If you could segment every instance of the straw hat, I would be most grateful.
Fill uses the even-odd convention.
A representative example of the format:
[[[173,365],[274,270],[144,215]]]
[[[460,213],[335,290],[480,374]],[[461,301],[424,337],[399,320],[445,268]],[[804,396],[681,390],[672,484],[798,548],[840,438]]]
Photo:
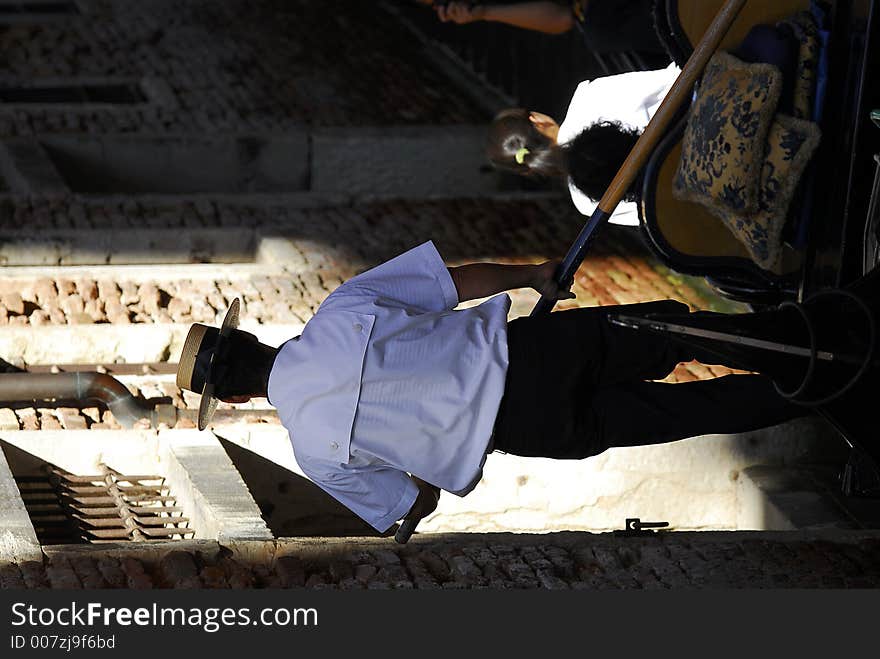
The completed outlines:
[[[217,364],[221,362],[227,346],[226,340],[237,327],[239,320],[240,300],[235,298],[229,308],[219,329],[200,324],[193,324],[186,338],[178,366],[176,381],[178,387],[201,394],[201,398],[198,416],[198,428],[203,431],[210,422],[219,401],[213,396],[218,372]]]

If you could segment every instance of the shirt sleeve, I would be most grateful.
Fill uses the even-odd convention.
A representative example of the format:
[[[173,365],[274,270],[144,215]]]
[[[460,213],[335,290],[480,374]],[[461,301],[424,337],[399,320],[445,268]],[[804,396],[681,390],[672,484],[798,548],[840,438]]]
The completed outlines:
[[[418,488],[409,475],[402,471],[388,467],[382,467],[361,471],[353,471],[340,468],[323,470],[307,469],[301,464],[304,472],[322,489],[381,533],[385,532],[397,521],[403,518],[413,506],[419,494]]]
[[[451,310],[459,303],[458,294],[447,267],[432,241],[428,241],[386,262],[351,279],[338,288],[326,300],[332,305],[334,299],[351,293],[360,295],[364,294],[397,302],[409,308],[425,312]]]

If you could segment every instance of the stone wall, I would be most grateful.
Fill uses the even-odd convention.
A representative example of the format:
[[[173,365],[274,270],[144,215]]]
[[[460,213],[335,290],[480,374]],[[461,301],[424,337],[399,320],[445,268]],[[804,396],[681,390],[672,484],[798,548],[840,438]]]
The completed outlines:
[[[0,105],[0,137],[41,133],[197,133],[281,131],[302,124],[320,126],[475,123],[488,119],[465,96],[420,56],[423,46],[375,3],[340,0],[280,0],[216,2],[205,0],[150,0],[142,2],[123,0],[86,0],[80,3],[82,14],[59,21],[5,25],[0,32],[0,49],[6,56],[0,86],[11,87],[60,84],[125,82],[140,85],[147,102],[135,104],[44,104],[33,106]]]

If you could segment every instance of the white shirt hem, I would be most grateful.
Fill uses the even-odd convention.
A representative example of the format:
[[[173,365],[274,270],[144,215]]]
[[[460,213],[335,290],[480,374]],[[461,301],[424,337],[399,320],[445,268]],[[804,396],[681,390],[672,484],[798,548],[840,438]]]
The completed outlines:
[[[385,532],[396,522],[404,517],[410,510],[416,501],[420,490],[410,478],[409,483],[403,496],[396,507],[386,515],[378,520],[370,523],[375,529],[381,533]]]

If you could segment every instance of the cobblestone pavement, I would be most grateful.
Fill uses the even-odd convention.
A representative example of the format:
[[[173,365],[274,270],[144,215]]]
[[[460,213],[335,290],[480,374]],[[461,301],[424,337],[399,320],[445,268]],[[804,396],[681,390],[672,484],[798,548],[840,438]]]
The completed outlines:
[[[466,123],[486,121],[464,95],[420,57],[421,44],[374,3],[342,0],[279,0],[211,2],[207,0],[87,0],[80,3],[84,16],[36,24],[11,24],[0,31],[0,49],[5,55],[0,85],[11,88],[56,82],[141,83],[148,103],[130,104],[41,104],[37,106],[0,105],[0,137],[48,133],[146,133],[167,132],[207,134],[233,130],[246,131],[280,130],[298,124],[321,126]]]
[[[880,539],[875,532],[826,536],[797,533],[672,533],[650,538],[621,538],[613,535],[566,532],[546,535],[475,534],[417,537],[403,549],[388,539],[322,539],[311,541],[242,542],[226,548],[209,541],[168,543],[134,547],[95,546],[81,549],[71,546],[48,548],[45,562],[0,563],[0,588],[80,589],[107,588],[253,588],[360,589],[587,589],[591,590],[697,588],[875,588],[880,586]]]

